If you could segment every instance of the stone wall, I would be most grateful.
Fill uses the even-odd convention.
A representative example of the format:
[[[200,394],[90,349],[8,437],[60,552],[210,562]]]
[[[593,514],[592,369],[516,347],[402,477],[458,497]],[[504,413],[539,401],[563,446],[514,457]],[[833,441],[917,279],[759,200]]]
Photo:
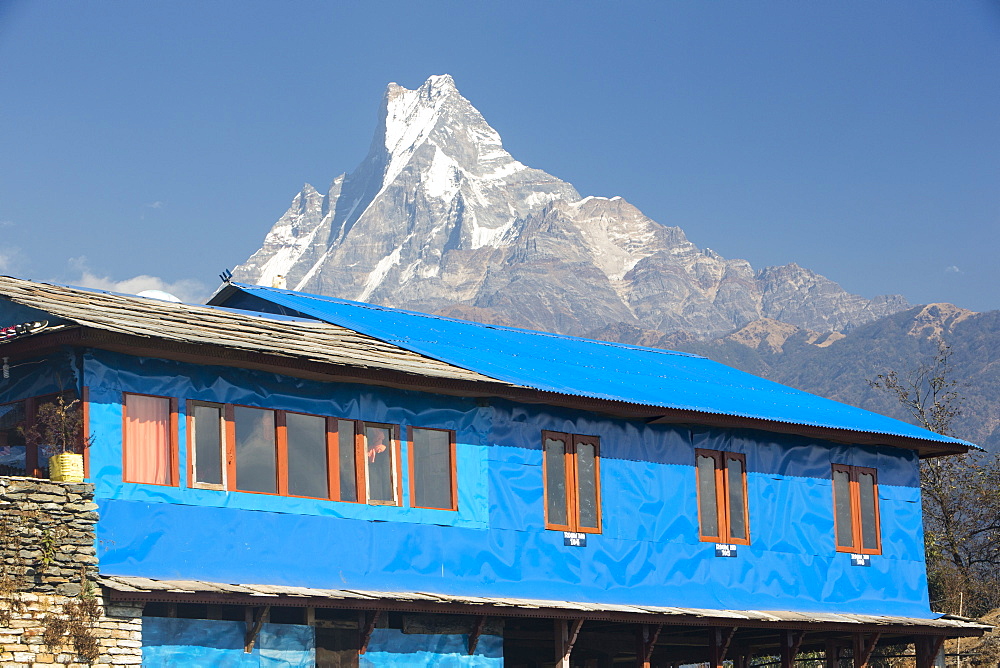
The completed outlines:
[[[98,518],[92,485],[65,483],[17,477],[0,477],[0,668],[31,668],[51,665],[102,668],[141,664],[141,606],[105,605],[97,581],[98,575],[94,528]]]

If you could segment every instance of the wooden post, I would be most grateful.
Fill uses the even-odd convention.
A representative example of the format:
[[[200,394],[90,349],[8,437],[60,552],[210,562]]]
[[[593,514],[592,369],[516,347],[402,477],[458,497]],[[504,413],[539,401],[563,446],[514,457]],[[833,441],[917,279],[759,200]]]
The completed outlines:
[[[945,636],[924,636],[919,638],[915,641],[916,659],[916,664],[917,668],[932,668],[944,642]]]
[[[244,649],[245,653],[252,653],[257,638],[271,606],[262,606],[254,609],[251,623],[248,623],[245,639],[245,645]]]
[[[487,618],[486,615],[480,615],[477,619],[474,625],[468,641],[468,655],[474,655]]]
[[[864,634],[859,633],[853,635],[853,662],[854,668],[867,668],[871,656],[880,636],[880,633],[873,633],[870,637],[866,639]]]
[[[722,668],[723,661],[725,660],[727,650],[737,628],[709,627],[709,660],[710,668]]]
[[[359,654],[364,654],[367,650],[369,642],[379,619],[382,611],[378,610],[371,613],[364,613],[365,621],[362,631]]]
[[[572,650],[583,624],[584,620],[578,619],[571,622],[567,620],[555,620],[556,658],[555,668],[570,668],[570,658]]]
[[[782,668],[794,668],[795,659],[805,634],[804,631],[794,631],[786,630],[781,632],[780,653]]]
[[[650,626],[642,623],[637,629],[636,640],[636,651],[637,657],[636,664],[638,668],[651,668],[651,659],[655,646],[657,640],[663,625]]]
[[[827,639],[825,643],[825,649],[824,653],[825,663],[825,668],[839,668],[840,660],[840,644],[831,639]]]

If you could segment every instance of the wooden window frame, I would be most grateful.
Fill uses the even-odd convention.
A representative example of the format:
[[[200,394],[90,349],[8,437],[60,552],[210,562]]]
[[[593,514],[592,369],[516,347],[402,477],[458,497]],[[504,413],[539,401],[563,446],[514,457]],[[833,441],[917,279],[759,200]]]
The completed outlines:
[[[359,500],[363,489],[365,504],[370,505],[398,507],[402,505],[402,469],[400,439],[400,426],[392,424],[364,421],[356,421],[355,436],[355,465],[361,469],[361,478],[364,486],[359,488]],[[367,436],[366,432],[368,427],[389,429],[391,443],[388,447],[392,453],[393,468],[392,473],[393,493],[394,499],[390,501],[371,500],[368,488],[366,446]]]
[[[279,439],[279,434],[285,433],[284,411],[245,404],[234,404],[226,403],[225,408],[225,416],[227,440],[226,450],[227,454],[227,466],[229,473],[226,491],[253,494],[258,494],[272,496],[287,496],[287,458],[282,458],[281,443]],[[236,433],[235,408],[246,408],[270,412],[274,415],[275,473],[275,492],[265,492],[253,490],[245,490],[237,488]],[[286,485],[284,494],[282,490],[282,479]]]
[[[602,534],[603,522],[601,498],[600,453],[600,437],[542,430],[542,463],[543,501],[545,528],[549,530],[596,534]],[[547,483],[547,458],[545,452],[545,441],[551,438],[553,440],[561,440],[565,445],[564,462],[567,514],[568,524],[562,525],[550,522]],[[579,481],[577,475],[577,443],[585,443],[593,445],[595,449],[595,488],[597,527],[580,527],[579,522]]]
[[[68,394],[80,400],[82,413],[84,434],[89,436],[89,388],[84,386],[81,391],[81,396],[77,397],[76,389],[66,390],[7,401],[0,405],[6,405],[24,402],[25,406],[25,425],[30,425],[35,422],[39,406],[47,401],[55,400],[61,395]],[[25,462],[25,476],[43,479],[48,478],[47,472],[39,467],[39,448],[26,443]],[[84,456],[85,470],[85,478],[89,473],[89,449],[85,447],[73,451]]]
[[[132,392],[122,392],[122,482],[132,484],[143,484],[175,487],[179,485],[178,467],[179,457],[179,438],[178,433],[179,403],[177,398],[166,396]],[[164,483],[153,483],[128,480],[124,475],[127,470],[128,448],[127,436],[128,432],[127,395],[169,400],[168,431],[168,481]],[[85,413],[84,428],[89,429],[89,403],[83,403]]]
[[[278,465],[278,485],[279,495],[295,498],[302,498],[322,500],[339,500],[339,479],[337,475],[339,471],[339,463],[336,438],[337,434],[336,418],[297,411],[276,410],[277,447]],[[325,451],[327,471],[327,496],[319,497],[291,494],[288,490],[288,455],[287,414],[293,414],[319,418],[325,420]]]
[[[450,429],[409,426],[407,430],[408,442],[408,466],[410,482],[409,486],[411,507],[439,510],[458,511],[457,462],[456,432]],[[441,508],[430,506],[420,506],[416,504],[415,473],[414,431],[419,430],[446,432],[449,436],[450,467],[451,506],[447,508]]]
[[[227,404],[195,400],[185,400],[185,407],[187,434],[187,480],[189,488],[219,491],[227,491],[230,475],[229,447],[230,437],[229,423],[227,419]],[[197,482],[195,478],[196,459],[195,452],[196,421],[193,408],[200,405],[220,409],[219,433],[220,437],[220,463],[222,480],[221,484]]]
[[[749,545],[751,541],[748,486],[746,460],[744,454],[725,451],[702,449],[695,449],[695,466],[699,538],[701,542],[744,545]],[[699,477],[698,456],[711,457],[714,461],[716,499],[714,500],[719,536],[704,535],[701,524],[702,510],[705,501],[702,497]],[[731,522],[729,506],[730,490],[731,483],[727,463],[730,460],[740,461],[742,472],[740,484],[743,490],[743,506],[746,538],[737,538],[731,535]]]
[[[849,477],[850,505],[852,546],[842,546],[837,544],[838,528],[836,489],[836,485],[832,484],[834,527],[834,538],[836,551],[845,553],[877,555],[882,553],[880,517],[880,510],[877,469],[873,468],[840,464],[832,464],[831,471],[831,481],[833,481],[833,473],[838,471],[847,473]],[[862,473],[867,473],[873,476],[874,514],[876,548],[864,548],[859,479]]]
[[[363,440],[359,438],[360,422],[352,419],[328,417],[327,445],[328,459],[330,466],[328,471],[330,500],[346,503],[366,504],[365,493],[366,486],[365,475],[365,466],[359,459],[363,450]],[[355,467],[353,472],[356,498],[344,500],[340,494],[340,487],[341,475],[345,474],[340,468],[340,422],[346,422],[353,425],[352,446],[355,457]]]

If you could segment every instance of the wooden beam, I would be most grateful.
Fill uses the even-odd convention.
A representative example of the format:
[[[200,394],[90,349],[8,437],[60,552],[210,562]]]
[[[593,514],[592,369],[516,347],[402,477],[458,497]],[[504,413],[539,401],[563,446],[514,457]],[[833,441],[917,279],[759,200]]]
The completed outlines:
[[[823,648],[823,662],[824,668],[840,668],[840,644],[831,638],[827,638]]]
[[[486,615],[480,615],[476,620],[469,638],[468,645],[468,655],[474,655],[478,642],[483,630],[487,617]]]
[[[260,631],[265,618],[270,609],[269,605],[254,608],[252,618],[248,626],[245,639],[244,653],[252,653],[256,639]]]
[[[721,668],[731,641],[737,629],[736,627],[715,627],[709,629],[709,660],[710,668]]]
[[[583,624],[583,619],[570,620],[556,620],[555,626],[556,644],[556,668],[570,668],[570,658],[573,648]]]
[[[362,634],[359,654],[364,654],[367,650],[370,639],[382,612],[381,610],[376,610],[373,612],[364,614],[366,618]]]
[[[868,663],[881,634],[875,631],[866,639],[865,634],[859,633],[853,635],[853,662],[854,668],[867,668]]]
[[[915,639],[916,668],[932,668],[939,652],[945,640],[945,636],[922,636]]]
[[[780,655],[782,668],[794,668],[795,659],[805,635],[805,631],[797,631],[785,630],[781,632]]]
[[[651,664],[651,658],[658,638],[663,626],[662,624],[653,625],[643,624],[637,628],[637,646],[636,650],[637,656],[637,668],[650,668]]]

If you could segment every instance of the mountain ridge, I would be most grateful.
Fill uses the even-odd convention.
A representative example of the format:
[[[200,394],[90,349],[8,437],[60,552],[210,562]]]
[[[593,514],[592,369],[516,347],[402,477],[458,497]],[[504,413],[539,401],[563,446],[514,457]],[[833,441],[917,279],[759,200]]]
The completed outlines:
[[[354,171],[338,176],[324,195],[307,183],[268,234],[260,250],[233,271],[237,281],[271,284],[281,275],[290,288],[434,313],[465,313],[512,325],[590,337],[612,322],[665,332],[685,331],[705,339],[730,333],[763,316],[822,331],[846,330],[909,306],[899,295],[868,299],[847,293],[834,282],[795,264],[756,270],[744,259],[728,259],[691,243],[681,229],[655,222],[621,197],[582,196],[568,183],[517,161],[503,147],[500,136],[459,92],[449,75],[435,75],[414,91],[391,82],[385,91],[369,153]]]

